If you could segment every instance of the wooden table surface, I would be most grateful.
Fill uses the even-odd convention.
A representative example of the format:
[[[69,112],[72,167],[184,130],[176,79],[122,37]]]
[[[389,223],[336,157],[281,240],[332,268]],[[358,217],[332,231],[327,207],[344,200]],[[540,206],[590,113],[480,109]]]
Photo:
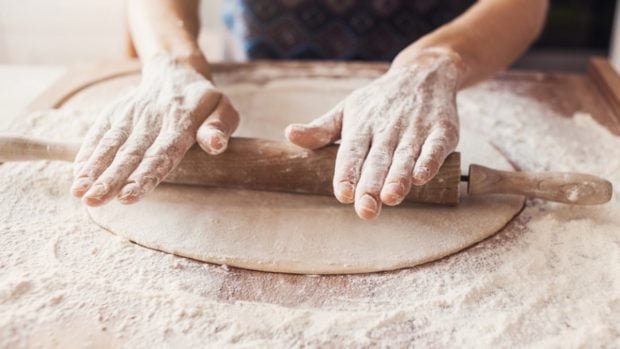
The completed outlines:
[[[355,275],[342,275],[313,277],[251,271],[231,268],[230,273],[210,275],[201,292],[204,296],[224,302],[245,301],[256,301],[291,306],[333,306],[336,301],[370,303],[376,297],[392,293],[398,299],[397,291],[406,292],[397,287],[399,277],[393,275],[413,272],[417,269],[427,267],[423,265],[413,268],[395,272]],[[544,103],[561,115],[569,116],[580,111],[589,113],[600,123],[616,134],[620,135],[620,79],[605,59],[593,58],[587,75],[512,71],[498,74],[492,82],[485,84],[484,88],[489,89],[509,88],[513,92]],[[25,112],[49,108],[59,108],[76,93],[87,87],[100,82],[124,76],[135,75],[139,72],[138,62],[117,62],[96,64],[71,70],[30,104]],[[372,77],[380,75],[387,67],[382,64],[362,64],[326,63],[318,70],[312,68],[312,74],[326,74],[333,77],[345,77],[353,71],[362,76]],[[226,72],[232,70],[237,72],[261,66],[274,66],[302,76],[310,71],[307,63],[287,63],[257,62],[242,65],[228,64],[219,64],[214,67],[216,78],[226,79]],[[519,216],[505,227],[504,233],[484,242],[488,249],[510,236],[507,232],[515,232],[523,228],[525,222]],[[448,258],[434,263],[447,263]],[[336,294],[340,297],[325,297]]]

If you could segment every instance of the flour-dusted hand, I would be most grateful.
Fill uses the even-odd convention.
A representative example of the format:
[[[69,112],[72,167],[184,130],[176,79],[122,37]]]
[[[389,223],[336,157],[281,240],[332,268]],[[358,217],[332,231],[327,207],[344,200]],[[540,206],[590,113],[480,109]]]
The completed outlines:
[[[292,124],[286,130],[287,138],[293,143],[306,148],[316,149],[340,139],[340,147],[337,156],[333,181],[335,197],[342,203],[355,203],[355,209],[360,218],[371,219],[379,215],[382,202],[388,205],[396,205],[402,202],[412,185],[422,185],[432,179],[449,153],[455,149],[458,142],[459,128],[455,99],[462,68],[457,56],[449,52],[431,50],[420,53],[413,64],[400,67],[393,67],[385,74],[368,85],[355,91],[329,112],[308,124]]]
[[[133,203],[155,188],[179,163],[188,149],[197,141],[208,154],[219,154],[226,149],[229,137],[239,123],[238,114],[226,96],[216,89],[210,81],[196,71],[165,56],[157,56],[144,65],[142,81],[137,88],[109,105],[101,114],[88,133],[75,160],[75,178],[71,191],[76,197],[82,197],[85,203],[92,206],[103,204],[116,196],[123,203]]]

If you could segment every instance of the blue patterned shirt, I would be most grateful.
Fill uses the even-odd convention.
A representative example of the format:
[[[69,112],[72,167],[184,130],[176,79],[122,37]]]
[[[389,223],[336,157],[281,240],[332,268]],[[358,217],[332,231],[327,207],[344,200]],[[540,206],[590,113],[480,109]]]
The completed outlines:
[[[391,61],[400,50],[427,33],[455,18],[475,1],[461,0],[262,0],[224,0],[223,14],[225,26],[231,34],[232,43],[227,46],[226,54],[229,58],[246,59],[318,59],[380,61]]]

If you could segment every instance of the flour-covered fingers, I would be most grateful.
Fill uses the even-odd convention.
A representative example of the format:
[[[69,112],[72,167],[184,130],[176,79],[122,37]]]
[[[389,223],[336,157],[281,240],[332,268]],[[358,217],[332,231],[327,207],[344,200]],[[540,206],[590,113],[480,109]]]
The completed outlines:
[[[371,137],[366,133],[360,132],[343,138],[337,153],[335,164],[335,169],[333,182],[334,196],[342,203],[348,204],[354,202],[356,185],[360,176],[360,172],[370,145]]]
[[[381,210],[381,206],[380,193],[390,166],[395,148],[398,140],[398,127],[392,127],[387,134],[379,134],[373,141],[372,145],[363,165],[360,178],[357,185],[355,193],[355,210],[359,217],[365,219],[372,219],[378,216]]]
[[[198,143],[203,150],[209,154],[216,155],[225,151],[227,147],[229,139],[238,126],[239,122],[239,114],[230,101],[228,97],[222,95],[215,109],[202,124],[199,128],[196,135]]]
[[[142,161],[135,170],[128,178],[118,196],[120,202],[127,204],[134,203],[141,199],[144,195],[153,190],[180,162],[187,151],[194,143],[194,134],[188,131],[178,132],[169,131],[160,133],[156,140],[146,152]]]
[[[395,150],[390,167],[389,171],[380,194],[381,200],[387,205],[392,206],[400,204],[411,189],[411,175],[417,158],[420,152],[422,141],[416,133],[413,136],[409,135],[407,139],[402,139]]]
[[[423,185],[432,179],[437,173],[447,156],[455,149],[458,142],[458,134],[454,134],[452,131],[441,128],[437,128],[430,133],[422,148],[418,159],[413,170],[412,181],[414,185]]]
[[[103,136],[109,131],[110,125],[110,120],[108,115],[102,115],[90,129],[83,141],[74,161],[73,169],[74,175],[74,179],[70,192],[77,197],[81,197],[89,188],[92,182],[88,177],[80,176],[84,167],[89,159],[96,149]]]
[[[112,121],[116,113],[123,112],[122,107],[122,103],[126,101],[126,98],[121,98],[104,109],[99,115],[88,131],[82,142],[81,146],[74,160],[73,168],[74,180],[70,192],[77,197],[82,197],[84,193],[88,190],[92,182],[89,178],[85,177],[80,178],[80,174],[87,162],[95,151],[101,140],[110,129]]]
[[[99,177],[88,191],[83,197],[84,202],[90,206],[96,206],[101,205],[107,202],[115,196],[126,182],[128,177],[137,167],[143,159],[146,151],[151,145],[156,137],[158,125],[149,125],[149,118],[143,118],[138,126],[125,143],[118,151],[112,163]]]
[[[118,150],[124,143],[129,136],[131,130],[132,114],[135,108],[131,107],[125,111],[126,117],[119,118],[103,135],[88,158],[77,172],[72,191],[76,196],[80,197],[86,193],[90,188],[95,180],[99,177],[112,162]]]
[[[292,124],[287,127],[285,131],[285,135],[290,142],[299,146],[309,149],[317,149],[325,146],[339,139],[342,127],[344,101],[342,102],[323,115],[306,124]]]

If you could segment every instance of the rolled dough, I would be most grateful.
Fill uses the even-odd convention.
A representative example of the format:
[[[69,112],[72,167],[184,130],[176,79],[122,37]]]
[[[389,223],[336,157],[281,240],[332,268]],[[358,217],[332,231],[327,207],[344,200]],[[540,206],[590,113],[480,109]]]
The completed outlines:
[[[378,219],[369,222],[358,219],[351,206],[340,205],[334,198],[277,193],[166,185],[162,185],[138,204],[127,206],[114,202],[102,207],[88,209],[94,222],[114,233],[147,247],[203,261],[265,271],[310,274],[359,273],[390,270],[413,266],[447,256],[486,238],[500,230],[522,209],[524,198],[512,196],[467,197],[463,192],[462,202],[457,208],[410,204],[384,209]],[[282,79],[264,83],[237,83],[221,86],[239,109],[243,120],[237,135],[282,140],[282,131],[289,122],[305,121],[319,115],[365,81],[319,78]],[[504,157],[478,135],[464,130],[460,146],[464,171],[471,162],[501,169],[513,169]]]

